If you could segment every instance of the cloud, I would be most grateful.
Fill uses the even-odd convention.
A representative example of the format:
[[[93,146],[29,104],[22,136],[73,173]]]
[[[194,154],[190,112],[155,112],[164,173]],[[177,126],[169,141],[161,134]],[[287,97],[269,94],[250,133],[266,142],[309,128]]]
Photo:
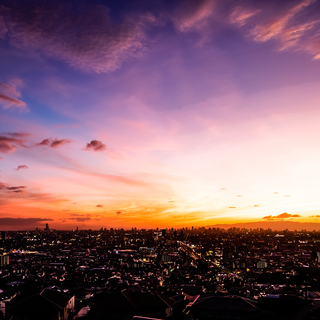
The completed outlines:
[[[8,96],[1,93],[0,94],[0,103],[6,108],[8,108],[12,106],[17,107],[24,109],[26,106],[26,104],[25,103],[21,101]]]
[[[68,220],[71,220],[79,222],[90,221],[91,219],[91,217],[77,217],[73,218],[68,218]]]
[[[119,215],[121,214],[121,211],[117,211],[116,214]]]
[[[208,38],[208,34],[212,34],[214,29],[216,33],[221,28],[233,26],[242,31],[251,40],[262,43],[273,40],[277,45],[279,50],[285,50],[290,49],[294,51],[300,51],[310,53],[314,59],[320,59],[320,34],[319,30],[320,24],[318,13],[320,9],[320,2],[315,0],[269,1],[266,2],[256,1],[237,2],[233,0],[229,2],[208,0],[186,0],[183,6],[180,6],[169,15],[177,30],[184,33],[197,31],[204,38]]]
[[[9,82],[9,84],[0,83],[0,105],[2,105],[5,109],[8,108],[13,107],[18,108],[21,110],[28,111],[26,103],[18,99],[21,97],[21,93],[18,91],[18,87],[21,86],[22,82],[20,80],[16,79]]]
[[[59,1],[52,2],[46,1],[31,2],[33,3],[26,3],[22,6],[15,2],[10,2],[0,8],[0,22],[3,18],[6,23],[0,32],[0,39],[5,33],[9,40],[10,44],[17,48],[39,52],[48,57],[52,57],[66,62],[71,66],[86,71],[100,73],[113,71],[120,67],[123,61],[131,57],[139,57],[145,52],[147,39],[146,32],[149,25],[154,23],[155,19],[150,13],[133,15],[132,11],[115,19],[111,17],[110,10],[104,5],[80,3],[75,6]]]
[[[29,135],[28,133],[1,133],[0,136],[0,152],[6,153],[10,153],[15,151],[16,149],[17,151],[18,146],[26,147],[24,144],[26,140],[25,141],[25,137]]]
[[[288,218],[292,217],[292,215],[285,212],[285,213],[280,214],[276,216],[273,217],[275,218],[279,218],[277,219],[282,218]]]
[[[9,186],[5,185],[0,182],[0,190],[6,190],[16,192],[22,192],[23,190],[24,189],[28,187],[24,186]]]
[[[183,8],[179,7],[178,12],[174,17],[173,21],[174,21],[176,27],[179,31],[184,32],[191,31],[195,29],[203,28],[203,26],[207,24],[207,20],[211,17],[215,6],[215,1],[199,0],[197,1],[188,1],[184,2]]]
[[[73,140],[66,139],[62,139],[60,140],[56,138],[55,139],[49,138],[47,139],[45,139],[41,142],[36,145],[41,146],[48,146],[54,148],[60,147],[60,146],[71,143],[72,141]]]
[[[300,215],[296,214],[289,214],[285,212],[285,213],[280,214],[276,216],[273,216],[271,215],[263,217],[263,219],[270,220],[280,219],[295,218],[301,217]]]
[[[256,41],[264,42],[276,37],[280,37],[284,41],[289,39],[285,39],[284,35],[286,34],[286,29],[289,25],[290,20],[301,11],[306,7],[307,7],[316,1],[314,0],[305,0],[292,7],[285,11],[283,15],[264,24],[255,26],[251,33]]]
[[[241,26],[245,25],[247,20],[255,15],[261,11],[259,10],[251,10],[251,9],[239,6],[238,6],[234,8],[229,18],[231,23],[234,24]]]
[[[0,8],[0,39],[7,39],[12,46],[21,49],[39,53],[65,62],[71,66],[87,72],[101,73],[114,71],[120,67],[125,60],[143,56],[153,40],[149,35],[152,27],[166,26],[170,22],[179,33],[200,32],[202,37],[212,39],[211,34],[222,28],[233,26],[241,30],[251,39],[256,42],[277,41],[281,50],[291,48],[311,53],[315,59],[320,59],[320,35],[318,31],[319,21],[317,14],[319,7],[318,1],[314,0],[270,1],[233,1],[196,0],[174,1],[167,9],[153,1],[153,12],[138,7],[133,10],[127,11],[123,10],[121,16],[115,14],[105,5],[82,2],[75,6],[60,0],[54,2],[35,0],[22,6],[17,2],[9,1]],[[25,104],[16,97],[4,94],[4,102],[25,108]]]
[[[232,206],[230,207],[229,208],[229,209],[233,209],[237,208]]]
[[[270,220],[275,220],[273,216],[272,215],[268,215],[268,216],[263,217],[263,219]]]
[[[92,140],[89,144],[88,142],[87,145],[85,149],[86,150],[101,151],[106,150],[106,145],[104,144],[100,141],[96,140]]]
[[[274,39],[278,44],[280,50],[291,49],[295,51],[301,51],[310,53],[316,59],[320,59],[320,36],[319,32],[320,20],[317,13],[320,8],[319,2],[315,0],[304,0],[302,1],[291,1],[280,3],[271,1],[264,4],[260,3],[260,7],[254,2],[244,5],[237,6],[232,12],[229,17],[230,24],[234,24],[243,29],[247,36],[257,42],[266,42]]]
[[[15,218],[3,217],[5,218],[0,218],[0,225],[6,226],[19,227],[35,227],[33,226],[40,224],[38,223],[52,221],[54,220],[50,218]]]
[[[82,215],[84,214],[71,213],[69,217],[66,219],[73,221],[82,222],[89,221],[94,219],[95,220],[99,220],[100,215],[96,215],[92,217],[90,214]]]
[[[24,165],[20,165],[14,170],[27,169],[28,169],[28,166]]]
[[[104,206],[99,204],[97,205],[96,206],[96,207],[101,208]]]

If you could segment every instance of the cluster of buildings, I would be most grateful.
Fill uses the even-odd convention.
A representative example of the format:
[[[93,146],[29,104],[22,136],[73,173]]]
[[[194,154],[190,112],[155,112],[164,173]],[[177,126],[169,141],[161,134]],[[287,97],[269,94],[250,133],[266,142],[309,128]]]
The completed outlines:
[[[281,232],[259,229],[249,230],[232,228],[228,230],[212,228],[130,230],[114,229],[63,231],[50,230],[48,225],[45,230],[26,231],[1,233],[0,248],[0,319],[22,320],[35,319],[84,319],[139,319],[143,318],[199,320],[204,319],[299,319],[318,319],[320,314],[320,232],[292,231],[285,230]]]

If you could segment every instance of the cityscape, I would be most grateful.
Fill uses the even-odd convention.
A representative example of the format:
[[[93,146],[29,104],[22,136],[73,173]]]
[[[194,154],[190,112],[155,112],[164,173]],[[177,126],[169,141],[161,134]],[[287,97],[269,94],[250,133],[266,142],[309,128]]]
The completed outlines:
[[[320,0],[0,0],[0,320],[308,320],[320,320]]]
[[[50,229],[48,224],[44,230],[1,232],[0,302],[2,319],[144,319],[318,319],[320,311],[320,231],[298,231],[230,228],[226,230],[217,228],[149,229],[115,229],[58,231]]]

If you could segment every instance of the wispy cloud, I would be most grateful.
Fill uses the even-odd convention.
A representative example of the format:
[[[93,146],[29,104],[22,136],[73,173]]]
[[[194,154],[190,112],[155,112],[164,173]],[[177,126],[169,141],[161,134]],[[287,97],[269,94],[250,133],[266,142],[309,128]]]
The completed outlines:
[[[173,19],[175,24],[179,31],[184,32],[191,31],[202,28],[206,25],[207,19],[211,18],[216,1],[199,0],[201,1],[186,1],[183,6],[184,7],[179,7],[178,11]]]
[[[90,217],[84,216],[86,217],[72,217],[67,219],[70,220],[79,222],[90,221],[91,219],[91,217]]]
[[[18,192],[22,192],[23,190],[24,189],[28,187],[24,186],[9,186],[0,182],[0,190],[10,191],[18,193]]]
[[[69,217],[65,219],[65,220],[81,222],[89,221],[94,220],[100,220],[101,215],[89,214],[83,214],[71,213]]]
[[[103,5],[86,4],[83,2],[75,7],[61,1],[50,4],[50,2],[35,4],[24,4],[23,11],[20,5],[13,2],[1,7],[0,18],[5,19],[6,25],[1,32],[6,35],[13,46],[23,49],[38,51],[49,57],[53,57],[66,62],[73,67],[86,71],[99,73],[112,71],[118,69],[121,63],[130,57],[139,57],[146,49],[146,29],[149,23],[154,21],[154,17],[149,14],[133,16],[129,14],[121,17],[121,21],[112,19],[109,8]]]
[[[258,9],[256,9],[256,10],[240,6],[236,6],[231,13],[229,18],[231,23],[234,24],[241,26],[245,25],[248,19],[254,16],[261,11]]]
[[[286,29],[288,26],[291,19],[306,7],[307,7],[316,1],[313,0],[303,0],[298,4],[289,9],[281,16],[279,18],[273,19],[264,24],[259,24],[253,28],[252,33],[254,40],[264,42],[276,37],[282,38],[285,33]]]
[[[279,50],[292,49],[290,50],[307,52],[313,55],[313,59],[320,59],[320,37],[319,32],[320,20],[318,14],[320,7],[319,1],[313,0],[306,0],[284,1],[280,3],[276,1],[262,2],[251,1],[240,3],[233,0],[226,2],[203,0],[199,1],[187,0],[183,6],[178,6],[172,14],[169,14],[177,30],[184,33],[197,31],[204,38],[208,38],[208,34],[212,34],[213,30],[220,29],[231,24],[242,30],[247,37],[256,42],[266,42],[272,40],[276,42]]]
[[[252,39],[257,42],[266,42],[274,39],[278,44],[279,50],[290,49],[296,51],[302,51],[307,52],[313,55],[314,59],[320,59],[320,38],[319,33],[320,19],[315,13],[319,11],[319,3],[315,0],[304,0],[297,3],[297,1],[288,2],[280,6],[275,2],[270,1],[259,8],[256,4],[248,5],[241,5],[236,7],[230,15],[230,21],[231,23],[243,28],[244,32]]]
[[[0,152],[6,153],[10,153],[15,151],[18,147],[25,147],[26,137],[30,134],[26,133],[1,133],[0,136]]]
[[[23,169],[28,169],[28,166],[26,165],[20,165],[14,170],[18,170],[16,171]]]
[[[21,94],[19,90],[18,89],[22,84],[22,82],[18,79],[9,82],[9,84],[0,83],[0,103],[4,108],[8,108],[13,107],[18,108],[21,110],[28,111],[26,103],[20,100]]]

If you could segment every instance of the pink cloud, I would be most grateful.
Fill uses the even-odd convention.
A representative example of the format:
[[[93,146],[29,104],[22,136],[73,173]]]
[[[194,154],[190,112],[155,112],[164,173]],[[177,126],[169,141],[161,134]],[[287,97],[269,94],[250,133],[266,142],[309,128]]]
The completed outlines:
[[[279,18],[272,21],[264,25],[258,25],[252,30],[253,34],[255,40],[264,42],[269,40],[272,38],[277,37],[282,35],[289,22],[292,18],[306,7],[315,2],[312,0],[304,0],[297,5],[289,9],[284,15]]]
[[[88,142],[87,145],[85,149],[86,150],[101,151],[106,150],[106,145],[104,144],[100,141],[96,140],[92,140],[89,144]]]
[[[16,149],[17,151],[18,146],[27,147],[24,145],[25,141],[25,137],[29,134],[25,133],[2,133],[2,135],[0,135],[0,152],[6,153],[10,153],[15,151]]]
[[[66,139],[62,139],[60,140],[56,138],[54,139],[50,138],[46,138],[48,139],[45,139],[41,142],[36,145],[41,146],[49,146],[53,148],[56,148],[66,144],[68,144],[72,142],[72,140]]]
[[[24,169],[28,169],[28,166],[24,165],[20,165],[15,169],[17,170]]]
[[[240,6],[238,6],[234,8],[229,18],[230,19],[230,23],[240,25],[238,26],[242,26],[245,25],[247,20],[255,15],[261,11],[259,10],[258,10],[247,8]]]
[[[216,1],[210,1],[204,0],[206,1],[187,1],[185,6],[179,8],[179,11],[173,19],[176,26],[181,32],[191,31],[193,29],[200,29],[206,25],[208,19],[212,14],[214,7]]]
[[[314,11],[319,9],[312,7],[316,4],[316,0],[303,0],[297,4],[285,9],[279,7],[275,12],[275,8],[268,4],[258,9],[256,5],[248,6],[237,6],[230,15],[230,22],[239,26],[255,41],[260,42],[266,42],[273,39],[278,42],[280,50],[291,49],[297,51],[302,51],[307,52],[313,55],[315,60],[320,58],[320,46],[319,27],[320,21],[317,15],[314,15]]]
[[[17,89],[18,86],[21,86],[21,81],[17,79],[18,80],[15,80],[11,81],[9,85],[8,84],[0,83],[0,103],[4,108],[8,108],[13,107],[18,108],[21,110],[27,111],[27,107],[26,103],[18,99],[21,97],[21,94]]]

